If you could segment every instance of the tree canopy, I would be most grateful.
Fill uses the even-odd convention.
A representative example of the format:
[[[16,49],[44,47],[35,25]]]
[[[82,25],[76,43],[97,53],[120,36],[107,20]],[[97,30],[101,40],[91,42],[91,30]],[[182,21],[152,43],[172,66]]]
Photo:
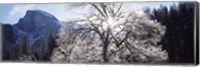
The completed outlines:
[[[58,48],[55,49],[52,57],[52,61],[55,62],[59,62],[82,63],[124,63],[145,62],[159,62],[166,61],[168,57],[166,51],[161,49],[161,46],[158,45],[158,43],[161,39],[163,35],[164,36],[166,28],[158,22],[153,20],[150,20],[148,16],[141,10],[136,10],[133,8],[129,8],[125,6],[127,4],[119,3],[87,3],[83,4],[73,4],[70,6],[76,7],[85,6],[90,8],[89,13],[83,15],[83,17],[78,19],[71,22],[67,22],[62,26],[61,33],[63,33],[57,40]]]

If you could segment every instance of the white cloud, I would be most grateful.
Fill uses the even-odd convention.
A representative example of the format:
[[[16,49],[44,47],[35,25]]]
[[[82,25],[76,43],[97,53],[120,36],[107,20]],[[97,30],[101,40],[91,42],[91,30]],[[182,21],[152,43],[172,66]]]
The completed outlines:
[[[27,10],[31,9],[34,5],[35,4],[30,4],[26,5],[28,4],[25,4],[21,5],[14,5],[12,9],[9,13],[7,18],[10,19],[11,19],[17,16],[18,15],[23,16],[26,12]]]

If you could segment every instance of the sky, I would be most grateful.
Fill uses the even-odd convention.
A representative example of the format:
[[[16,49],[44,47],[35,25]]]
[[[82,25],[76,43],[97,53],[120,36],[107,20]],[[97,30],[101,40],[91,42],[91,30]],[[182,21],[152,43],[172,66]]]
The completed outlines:
[[[77,14],[75,13],[73,12],[75,11],[71,9],[73,8],[68,7],[68,4],[70,3],[61,3],[59,4],[47,3],[45,4],[0,4],[0,23],[7,24],[16,24],[20,18],[23,18],[27,10],[42,10],[49,13],[53,15],[60,21],[66,21],[73,20],[73,19],[77,18]],[[131,7],[140,9],[141,7],[141,9],[147,7],[151,8],[150,9],[158,8],[161,6],[159,5],[167,6],[176,5],[179,3],[177,2],[137,2],[132,4],[134,5],[132,6]],[[82,10],[84,9],[76,9],[76,11],[75,12],[85,12],[87,11],[84,11],[88,9]]]

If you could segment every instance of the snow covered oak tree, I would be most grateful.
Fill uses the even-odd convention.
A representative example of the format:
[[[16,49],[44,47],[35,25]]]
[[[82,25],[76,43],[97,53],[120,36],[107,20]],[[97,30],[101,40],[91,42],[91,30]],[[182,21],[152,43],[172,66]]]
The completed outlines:
[[[153,20],[150,20],[148,16],[141,10],[135,10],[134,7],[130,7],[127,3],[81,3],[77,4],[70,4],[70,6],[74,8],[85,7],[89,8],[87,13],[83,14],[84,15],[80,18],[71,22],[65,22],[62,27],[60,31],[60,35],[58,39],[57,40],[58,48],[55,48],[51,57],[52,62],[57,62],[78,63],[124,63],[147,62],[163,62],[167,60],[168,59],[168,55],[166,51],[161,49],[161,46],[157,43],[161,40],[162,36],[164,36],[166,28],[158,22]]]

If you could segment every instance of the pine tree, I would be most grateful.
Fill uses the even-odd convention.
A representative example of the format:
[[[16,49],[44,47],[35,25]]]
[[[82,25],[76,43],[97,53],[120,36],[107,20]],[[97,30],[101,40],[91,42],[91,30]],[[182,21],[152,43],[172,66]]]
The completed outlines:
[[[39,60],[42,61],[46,61],[47,59],[46,60],[46,55],[49,55],[47,54],[48,50],[47,46],[44,40],[43,39],[39,42],[42,42],[40,44],[40,48],[38,53],[39,57]]]
[[[24,61],[33,61],[34,57],[33,53],[32,53],[31,49],[27,36],[24,36],[21,44],[21,48],[19,54],[19,60]]]
[[[169,8],[171,9],[164,8],[166,7],[161,7],[158,9],[153,11],[153,14],[150,16],[152,16],[157,20],[167,27],[167,31],[161,43],[163,44],[163,48],[166,49],[169,54],[169,62],[186,63],[193,63],[194,61],[194,6],[195,8],[194,4],[196,3],[192,2],[187,2],[183,3],[179,3],[179,5],[177,6],[174,5]],[[166,11],[169,10],[169,12]]]
[[[48,44],[48,52],[46,57],[47,57],[50,62],[50,58],[52,54],[54,49],[57,47],[56,42],[56,36],[52,31],[49,35]]]

